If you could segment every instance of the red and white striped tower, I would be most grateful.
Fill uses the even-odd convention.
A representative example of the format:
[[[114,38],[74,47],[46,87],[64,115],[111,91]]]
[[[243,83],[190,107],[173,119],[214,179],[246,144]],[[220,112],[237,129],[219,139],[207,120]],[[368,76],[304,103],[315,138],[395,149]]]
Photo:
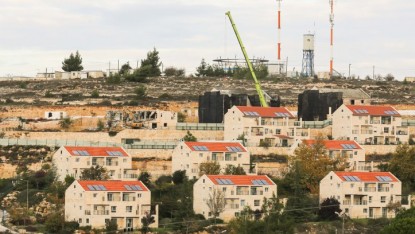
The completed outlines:
[[[334,61],[333,55],[334,35],[334,0],[329,0],[330,5],[331,9],[330,18],[330,27],[331,25],[330,34],[330,76],[334,75],[333,74],[333,59]]]
[[[278,46],[277,44],[278,48],[278,62],[282,61],[281,60],[281,1],[283,0],[276,0],[278,3]]]

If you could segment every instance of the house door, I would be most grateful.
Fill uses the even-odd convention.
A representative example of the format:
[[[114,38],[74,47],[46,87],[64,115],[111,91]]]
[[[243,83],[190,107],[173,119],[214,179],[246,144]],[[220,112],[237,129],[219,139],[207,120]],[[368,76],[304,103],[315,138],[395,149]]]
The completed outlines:
[[[133,219],[131,218],[126,218],[126,228],[128,229],[133,228]]]
[[[373,208],[369,208],[369,218],[373,218]]]

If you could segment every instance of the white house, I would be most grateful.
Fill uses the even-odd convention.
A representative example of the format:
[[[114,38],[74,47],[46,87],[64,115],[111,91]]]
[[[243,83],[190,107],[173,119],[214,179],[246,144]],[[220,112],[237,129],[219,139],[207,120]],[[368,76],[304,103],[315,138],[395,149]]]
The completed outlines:
[[[219,214],[219,218],[228,221],[236,216],[238,216],[243,209],[247,207],[254,211],[258,210],[260,211],[263,204],[264,198],[272,198],[274,194],[277,197],[277,186],[267,175],[202,175],[194,185],[193,190],[193,208],[196,213],[201,214],[206,218],[212,218],[213,216],[207,204],[210,198],[215,198],[212,193],[222,193],[224,196],[225,204],[224,211]]]
[[[376,144],[374,145],[382,144],[399,144],[408,142],[409,138],[408,126],[402,126],[402,117],[392,106],[371,106],[349,105],[341,105],[333,114],[333,119],[332,134],[335,139],[344,139],[357,141],[360,144]]]
[[[44,118],[50,120],[59,120],[67,117],[67,112],[63,111],[48,111],[44,113]]]
[[[95,147],[73,146],[62,146],[57,150],[53,156],[53,163],[55,166],[58,180],[63,181],[67,175],[73,176],[75,179],[79,179],[83,170],[98,165],[104,167],[112,180],[137,180],[137,170],[132,169],[132,157],[121,147]]]
[[[410,197],[402,196],[401,183],[394,175],[389,172],[334,172],[332,171],[323,178],[320,182],[320,203],[328,198],[336,198],[340,203],[340,209],[351,218],[379,218],[383,217],[387,218],[391,218],[395,217],[395,211],[392,209],[387,209],[391,204],[400,205],[405,208],[409,208]]]
[[[238,140],[243,138],[246,146],[252,146],[267,145],[273,147],[288,147],[292,145],[296,139],[306,139],[309,137],[310,133],[308,129],[300,129],[301,122],[296,120],[296,119],[289,110],[283,107],[263,107],[241,106],[234,106],[225,114],[224,123],[224,139],[228,141]]]
[[[82,181],[76,180],[68,187],[65,193],[65,221],[77,221],[81,226],[89,226],[100,229],[105,228],[105,224],[113,220],[118,224],[118,229],[131,231],[139,229],[142,225],[141,218],[149,214],[153,216],[155,221],[150,227],[158,227],[158,206],[151,206],[151,191],[140,181]]]
[[[255,172],[254,166],[250,164],[250,155],[246,148],[240,142],[180,142],[173,151],[172,158],[172,172],[179,170],[186,170],[186,174],[188,178],[199,178],[199,168],[201,163],[214,161],[218,162],[221,167],[222,173],[228,165],[241,166],[246,173]]]

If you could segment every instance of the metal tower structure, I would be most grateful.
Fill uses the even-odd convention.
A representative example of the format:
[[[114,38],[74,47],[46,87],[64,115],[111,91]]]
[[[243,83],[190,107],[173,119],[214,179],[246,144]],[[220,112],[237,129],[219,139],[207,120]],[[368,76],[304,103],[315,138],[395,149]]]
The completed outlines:
[[[301,75],[305,77],[313,77],[314,75],[314,34],[304,34],[303,39],[303,53],[302,68]]]
[[[329,0],[331,10],[330,13],[329,21],[330,21],[330,58],[330,73],[329,71],[330,77],[333,76],[334,56],[333,54],[334,52],[334,48],[333,50],[334,44],[334,0]]]

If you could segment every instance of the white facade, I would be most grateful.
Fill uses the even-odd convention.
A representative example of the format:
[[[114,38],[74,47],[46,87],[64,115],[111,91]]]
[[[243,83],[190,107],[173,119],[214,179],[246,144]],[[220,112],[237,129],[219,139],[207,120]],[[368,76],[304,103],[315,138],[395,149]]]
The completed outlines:
[[[207,202],[212,195],[214,190],[224,194],[225,204],[224,211],[220,213],[218,218],[228,221],[240,214],[240,213],[245,207],[249,207],[253,211],[259,210],[260,211],[263,204],[264,198],[272,198],[274,194],[277,198],[277,186],[268,176],[262,175],[248,176],[250,175],[202,175],[194,185],[193,190],[193,208],[196,214],[201,214],[206,218],[212,218],[213,216],[207,204]]]
[[[402,120],[401,116],[393,107],[387,106],[370,106],[348,105],[341,105],[333,114],[333,119],[332,134],[334,139],[342,139],[353,140],[361,144],[372,144],[377,145],[406,143],[409,139],[409,132],[407,126],[402,126]]]
[[[115,220],[120,230],[138,230],[142,225],[141,218],[149,214],[153,215],[155,222],[150,227],[158,227],[158,207],[151,206],[151,191],[140,181],[74,181],[67,189],[65,193],[65,221],[73,221],[77,222],[82,226],[89,226],[100,229],[105,228],[106,223]]]
[[[246,148],[240,142],[180,142],[174,150],[172,156],[172,173],[178,170],[186,170],[186,176],[189,178],[199,178],[199,168],[201,163],[214,161],[218,162],[223,173],[227,165],[241,166],[247,174],[251,172],[253,173],[256,171],[253,167],[251,171],[250,155]]]
[[[59,120],[67,117],[67,113],[63,111],[48,111],[44,113],[44,118],[50,120]]]
[[[244,137],[244,142],[246,146],[258,146],[262,144],[265,144],[271,147],[289,147],[294,143],[296,139],[308,139],[310,134],[310,129],[300,129],[301,122],[296,120],[294,116],[285,108],[281,107],[258,107],[234,106],[225,114],[224,121],[224,139],[227,141],[233,141],[238,140]]]
[[[324,201],[325,199],[334,197],[336,199],[340,202],[340,209],[351,218],[379,218],[383,217],[391,218],[395,217],[395,210],[386,208],[392,204],[400,204],[405,208],[409,208],[408,201],[410,201],[410,197],[402,196],[401,187],[401,183],[394,175],[389,172],[334,172],[332,171],[320,181],[320,203]]]
[[[130,155],[121,147],[82,147],[62,146],[57,150],[53,156],[53,163],[55,166],[58,180],[63,181],[67,175],[72,176],[76,179],[80,178],[82,171],[96,165],[104,167],[109,175],[111,180],[136,180],[137,178],[138,171],[131,168],[132,166],[132,160]]]
[[[313,51],[314,49],[314,35],[312,34],[304,34],[303,37],[303,50],[306,51]]]

